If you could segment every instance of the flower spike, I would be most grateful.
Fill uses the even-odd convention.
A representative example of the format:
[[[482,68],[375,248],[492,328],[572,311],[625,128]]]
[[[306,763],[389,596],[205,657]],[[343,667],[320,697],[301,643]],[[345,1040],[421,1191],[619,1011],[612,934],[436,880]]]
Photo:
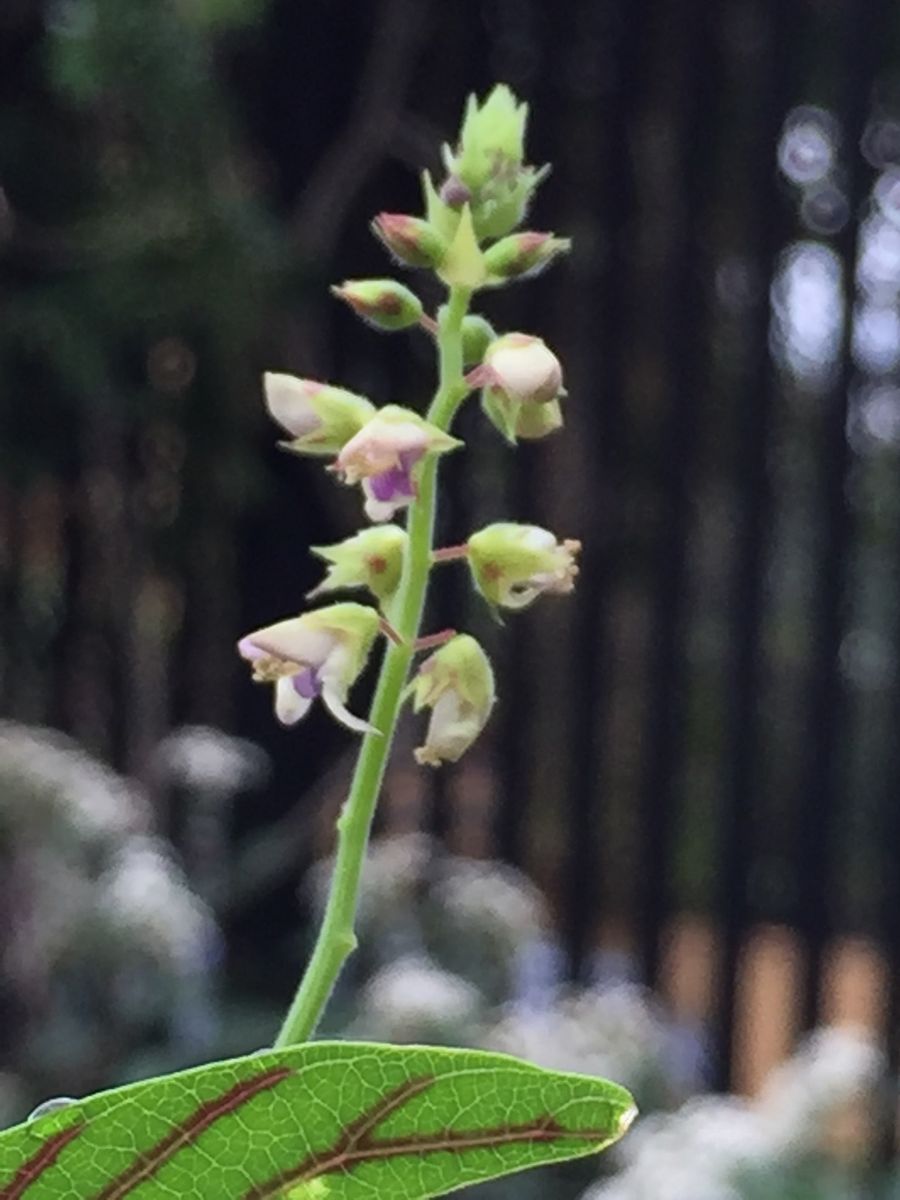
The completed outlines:
[[[315,699],[320,697],[335,719],[355,732],[379,732],[366,721],[349,712],[345,703],[348,691],[363,670],[379,627],[379,615],[375,609],[355,603],[341,603],[281,621],[248,634],[238,642],[238,653],[251,665],[253,681],[274,684],[276,716],[282,724],[293,725],[306,715]]]

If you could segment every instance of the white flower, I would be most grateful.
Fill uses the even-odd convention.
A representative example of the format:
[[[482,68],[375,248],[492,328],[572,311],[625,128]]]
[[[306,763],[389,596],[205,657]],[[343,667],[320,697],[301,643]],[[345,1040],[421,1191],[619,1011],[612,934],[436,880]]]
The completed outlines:
[[[876,1087],[885,1069],[883,1055],[868,1032],[851,1028],[825,1028],[816,1031],[807,1038],[792,1058],[775,1069],[767,1080],[759,1100],[760,1112],[769,1122],[782,1151],[794,1154],[807,1152],[820,1144],[829,1118],[849,1105],[855,1105]]]
[[[415,1034],[417,1029],[442,1024],[459,1024],[474,1017],[482,1003],[480,994],[474,986],[461,978],[442,969],[423,956],[407,956],[398,960],[378,973],[367,986],[364,997],[365,1008],[375,1016],[386,1021],[392,1029]]]
[[[348,690],[363,669],[379,626],[378,613],[373,609],[360,604],[346,603],[331,606],[276,623],[245,636],[238,644],[239,654],[252,665],[254,681],[275,684],[275,714],[284,725],[293,725],[306,715],[314,699],[320,697],[334,717],[355,732],[370,732],[373,727],[347,710],[345,703]]]
[[[264,389],[267,408],[273,419],[292,436],[293,440],[285,445],[296,453],[322,455],[336,454],[375,413],[375,407],[365,398],[338,387],[281,373],[265,373]]]

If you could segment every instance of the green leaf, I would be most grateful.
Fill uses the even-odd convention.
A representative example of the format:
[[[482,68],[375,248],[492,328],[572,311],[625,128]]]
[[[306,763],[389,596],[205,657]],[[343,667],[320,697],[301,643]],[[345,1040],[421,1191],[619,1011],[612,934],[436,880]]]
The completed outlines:
[[[150,1200],[172,1196],[189,1200],[367,1200],[388,1195],[393,1200],[421,1200],[521,1169],[594,1153],[623,1135],[636,1111],[626,1090],[603,1080],[551,1072],[503,1055],[464,1050],[321,1042],[221,1063],[103,1093],[0,1134],[0,1200]]]

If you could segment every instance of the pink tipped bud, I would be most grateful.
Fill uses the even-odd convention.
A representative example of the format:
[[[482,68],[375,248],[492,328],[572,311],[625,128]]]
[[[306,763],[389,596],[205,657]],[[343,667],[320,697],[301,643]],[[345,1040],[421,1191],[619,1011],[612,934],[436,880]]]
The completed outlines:
[[[412,291],[396,281],[389,279],[345,281],[343,285],[331,289],[333,294],[347,303],[364,319],[378,328],[387,331],[401,330],[417,325],[424,314],[422,304]]]
[[[547,435],[563,423],[558,397],[564,394],[562,384],[562,370],[559,360],[540,338],[514,332],[499,338],[488,347],[481,366],[467,376],[467,382],[482,389],[482,408],[485,414],[510,443],[515,443],[518,437],[539,438]]]
[[[557,238],[550,233],[524,232],[511,235],[498,241],[485,252],[485,264],[491,281],[496,283],[533,276],[541,272],[557,257],[571,248],[569,239]]]
[[[409,266],[436,268],[442,263],[447,250],[447,242],[428,221],[405,214],[381,213],[372,222],[372,230],[401,263]]]

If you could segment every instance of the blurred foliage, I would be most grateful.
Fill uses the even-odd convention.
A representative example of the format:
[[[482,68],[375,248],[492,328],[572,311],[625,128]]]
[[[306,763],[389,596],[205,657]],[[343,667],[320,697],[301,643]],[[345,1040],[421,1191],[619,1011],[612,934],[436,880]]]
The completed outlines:
[[[280,273],[275,225],[261,206],[253,168],[217,71],[217,36],[223,27],[251,21],[261,6],[244,3],[115,3],[111,0],[79,0],[51,6],[44,35],[27,46],[28,61],[50,94],[38,108],[26,100],[5,109],[2,182],[10,209],[7,253],[17,299],[3,330],[6,371],[29,367],[44,410],[90,399],[145,418],[170,414],[177,399],[206,432],[204,453],[210,456],[235,440],[240,388],[246,385],[249,351]],[[15,374],[4,385],[9,394],[19,391]],[[195,378],[199,348],[203,348],[201,377]],[[21,406],[6,407],[7,420]],[[231,500],[240,478],[232,477]]]

